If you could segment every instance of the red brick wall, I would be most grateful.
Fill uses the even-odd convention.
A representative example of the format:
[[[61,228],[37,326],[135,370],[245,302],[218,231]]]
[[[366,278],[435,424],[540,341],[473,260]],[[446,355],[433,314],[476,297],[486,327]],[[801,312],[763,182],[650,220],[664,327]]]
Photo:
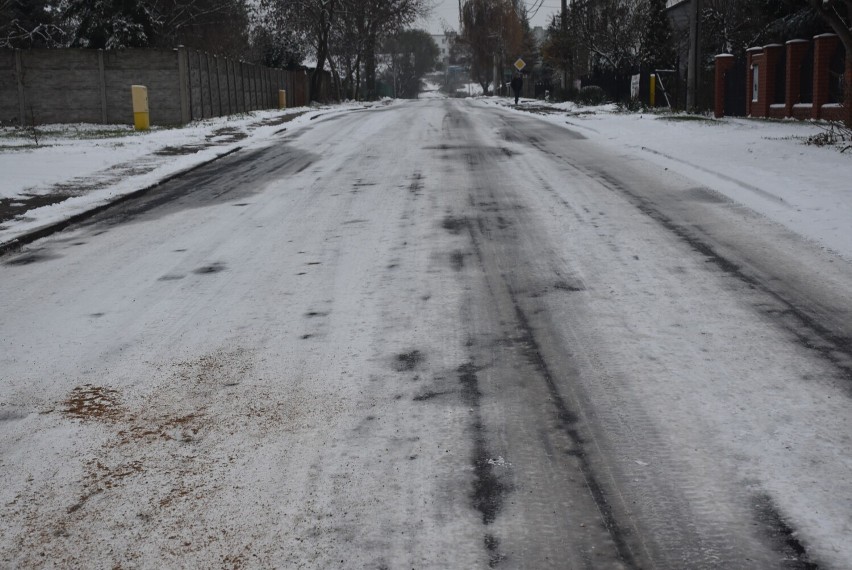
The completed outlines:
[[[845,82],[846,102],[842,105],[826,106],[829,98],[829,70],[832,59],[838,49],[845,49],[835,34],[823,34],[814,38],[813,87],[813,101],[811,105],[797,107],[801,98],[802,66],[809,51],[810,43],[804,40],[794,40],[787,42],[786,46],[772,45],[747,50],[746,83],[746,115],[756,117],[840,120],[852,125],[852,57],[846,56]],[[716,75],[714,112],[717,117],[724,116],[725,75],[733,64],[733,56],[723,54],[716,57]],[[777,65],[783,49],[787,52],[786,69],[785,102],[783,107],[772,107],[775,97]],[[757,100],[753,99],[754,66],[758,71],[758,87]]]
[[[762,52],[762,48],[752,48],[747,51],[747,62],[746,71],[747,75],[746,82],[746,116],[755,116],[755,103],[752,96],[753,92],[753,76],[754,78],[753,69],[754,65],[760,65],[763,57]]]
[[[764,60],[760,75],[761,79],[759,99],[760,109],[763,117],[769,117],[774,116],[771,107],[775,100],[775,95],[777,67],[784,46],[777,44],[772,44],[763,47]],[[783,117],[783,110],[779,110],[779,117]]]
[[[813,97],[812,118],[817,119],[822,118],[822,106],[828,102],[829,96],[829,72],[830,62],[834,54],[840,43],[836,35],[830,34],[824,34],[814,38],[815,45],[814,50],[814,80]]]
[[[793,106],[800,102],[801,90],[800,84],[801,80],[801,69],[804,58],[808,51],[809,47],[809,42],[802,40],[792,40],[786,43],[787,51],[786,76],[785,111],[787,117],[793,116]]]
[[[843,119],[845,121],[846,125],[852,127],[852,54],[847,52],[846,55],[845,86],[845,101],[844,103],[845,111]]]

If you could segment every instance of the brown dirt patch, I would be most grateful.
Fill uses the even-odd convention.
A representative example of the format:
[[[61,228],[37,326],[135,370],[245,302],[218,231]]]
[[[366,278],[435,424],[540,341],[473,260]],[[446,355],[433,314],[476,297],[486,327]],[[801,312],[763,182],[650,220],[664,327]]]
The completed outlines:
[[[62,412],[77,419],[86,420],[115,421],[123,415],[117,390],[86,384],[73,389],[68,398],[63,402],[64,408]]]

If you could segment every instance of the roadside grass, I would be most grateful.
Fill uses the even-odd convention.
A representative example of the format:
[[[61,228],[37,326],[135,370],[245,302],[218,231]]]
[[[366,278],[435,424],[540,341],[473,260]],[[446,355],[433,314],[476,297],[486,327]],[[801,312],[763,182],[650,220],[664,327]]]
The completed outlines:
[[[131,127],[124,125],[107,126],[101,125],[48,125],[44,127],[0,127],[0,152],[29,150],[66,144],[72,144],[76,141],[88,141],[122,139],[143,135],[143,132],[136,131]]]
[[[32,143],[26,143],[22,144],[18,144],[8,145],[0,144],[0,152],[12,151],[31,150],[41,148],[45,148],[53,145],[38,144]]]
[[[661,120],[677,122],[700,122],[717,125],[722,123],[721,122],[713,118],[702,115],[690,114],[668,114],[657,117],[658,120]]]

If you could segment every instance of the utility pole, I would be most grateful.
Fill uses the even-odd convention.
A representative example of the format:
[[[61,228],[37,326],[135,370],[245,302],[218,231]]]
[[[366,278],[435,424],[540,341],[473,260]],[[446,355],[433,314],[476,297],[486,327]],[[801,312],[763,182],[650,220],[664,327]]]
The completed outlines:
[[[562,44],[564,45],[567,34],[568,26],[567,0],[561,0],[561,22]],[[566,66],[568,61],[563,61],[562,79],[561,84],[562,82],[563,93],[568,87],[568,71]]]
[[[690,8],[690,26],[689,49],[687,77],[687,110],[694,110],[698,105],[698,94],[700,89],[701,63],[700,37],[701,33],[700,26],[701,0],[692,0]]]

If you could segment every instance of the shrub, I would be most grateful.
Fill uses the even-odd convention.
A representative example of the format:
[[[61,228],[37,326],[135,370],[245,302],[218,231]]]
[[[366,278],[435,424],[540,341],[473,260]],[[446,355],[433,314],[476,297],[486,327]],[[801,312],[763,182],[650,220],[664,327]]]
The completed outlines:
[[[585,105],[599,105],[606,102],[606,95],[601,87],[593,85],[581,87],[578,98],[579,102]]]
[[[622,101],[617,103],[618,110],[622,112],[643,112],[647,110],[645,104],[638,98],[632,98],[626,101]]]

